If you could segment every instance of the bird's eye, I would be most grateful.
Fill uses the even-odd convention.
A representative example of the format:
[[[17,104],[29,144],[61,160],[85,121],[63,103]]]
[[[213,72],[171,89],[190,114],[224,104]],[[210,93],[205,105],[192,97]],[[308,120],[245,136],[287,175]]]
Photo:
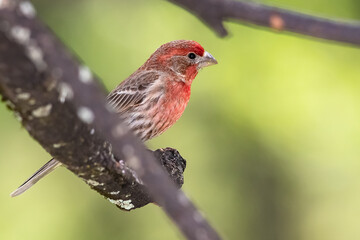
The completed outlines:
[[[196,57],[195,53],[192,53],[192,52],[188,54],[188,57],[191,59],[195,59]]]

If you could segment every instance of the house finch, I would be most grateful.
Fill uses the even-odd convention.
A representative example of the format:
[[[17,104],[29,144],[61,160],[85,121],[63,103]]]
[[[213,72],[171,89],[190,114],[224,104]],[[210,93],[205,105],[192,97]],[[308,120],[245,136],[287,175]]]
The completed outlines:
[[[177,40],[165,44],[158,48],[143,65],[115,88],[107,97],[108,103],[116,109],[130,129],[144,142],[161,134],[175,123],[181,116],[186,107],[190,97],[191,85],[199,70],[204,67],[218,63],[210,53],[206,52],[200,44],[194,41],[184,40]],[[14,197],[21,194],[54,169],[62,164],[56,160],[52,159],[42,167],[21,186],[10,195]]]

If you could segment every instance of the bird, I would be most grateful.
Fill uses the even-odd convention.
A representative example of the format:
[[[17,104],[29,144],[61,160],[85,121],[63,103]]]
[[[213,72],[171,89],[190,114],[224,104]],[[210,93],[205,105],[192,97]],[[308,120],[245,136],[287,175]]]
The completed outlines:
[[[182,115],[189,101],[191,92],[191,86],[200,69],[218,63],[216,59],[199,44],[195,41],[189,40],[176,40],[161,45],[148,59],[145,63],[108,94],[107,99],[107,103],[112,106],[133,133],[144,142],[145,142],[161,134],[173,125]],[[62,164],[53,158],[43,166],[13,192],[9,195],[13,197],[20,195],[44,177]]]

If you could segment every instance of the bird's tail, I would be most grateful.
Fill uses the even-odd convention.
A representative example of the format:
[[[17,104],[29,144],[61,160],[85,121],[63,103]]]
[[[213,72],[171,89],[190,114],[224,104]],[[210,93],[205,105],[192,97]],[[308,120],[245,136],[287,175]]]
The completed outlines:
[[[13,192],[9,195],[12,197],[18,196],[27,190],[41,179],[51,172],[56,168],[61,165],[61,163],[54,159],[52,159],[49,161],[44,165],[27,180]]]

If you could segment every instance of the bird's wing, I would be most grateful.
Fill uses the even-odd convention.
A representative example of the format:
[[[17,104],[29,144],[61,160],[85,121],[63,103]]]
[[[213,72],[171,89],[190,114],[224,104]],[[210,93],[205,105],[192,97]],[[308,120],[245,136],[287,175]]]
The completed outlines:
[[[127,111],[133,108],[133,107],[141,105],[147,94],[149,87],[157,80],[161,77],[160,73],[156,71],[138,71],[133,74],[121,83],[111,92],[109,94],[107,98],[109,104],[115,108],[117,112],[122,113]]]

